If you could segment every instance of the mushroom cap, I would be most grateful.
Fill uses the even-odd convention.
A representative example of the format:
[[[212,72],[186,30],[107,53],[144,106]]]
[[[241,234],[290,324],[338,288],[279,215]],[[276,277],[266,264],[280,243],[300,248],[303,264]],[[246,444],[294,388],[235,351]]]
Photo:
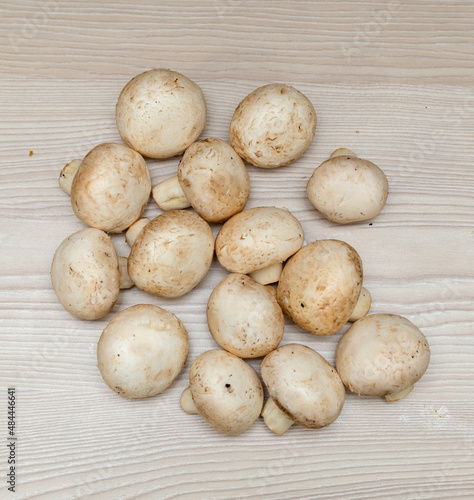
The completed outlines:
[[[125,85],[118,99],[116,107],[116,122],[118,130],[123,140],[131,147],[145,156],[152,158],[168,158],[180,154],[199,137],[204,127],[206,119],[206,104],[204,96],[200,87],[188,78],[178,72],[165,69],[153,69],[137,75]]]
[[[132,247],[128,260],[128,272],[133,282],[141,289],[151,294],[163,297],[179,297],[188,292],[198,284],[207,273],[212,263],[214,242],[213,235],[210,227],[200,216],[193,212],[185,210],[171,210],[156,217],[146,225],[138,235]]]
[[[427,339],[417,327],[406,318],[392,314],[373,314],[356,321],[342,337],[337,347],[336,356],[336,366],[343,382],[351,391],[360,395],[377,396],[383,396],[400,392],[418,381],[427,369],[430,359],[430,350]]]
[[[210,295],[207,306],[207,319],[210,332],[217,343],[224,349],[241,358],[253,358],[266,355],[278,346],[283,336],[284,328],[284,319],[282,311],[276,300],[274,294],[270,288],[260,284],[245,274],[229,274],[215,288]]]
[[[344,386],[335,368],[330,365],[324,358],[311,348],[298,344],[288,344],[278,348],[267,355],[264,359],[261,366],[261,374],[270,396],[275,403],[287,416],[300,425],[311,428],[318,428],[326,426],[333,422],[339,415],[343,407],[345,396]]]
[[[151,181],[149,172],[145,161],[140,154],[124,145],[112,143],[104,143],[95,147],[86,155],[73,179],[71,189],[71,202],[73,210],[77,217],[90,226],[112,233],[120,233],[138,219],[144,210],[149,199],[151,188]]]
[[[388,195],[388,181],[383,171],[376,165],[370,161],[351,156],[338,156],[329,159],[316,168],[307,185],[307,196],[316,209],[332,222],[339,223],[357,222],[370,219],[378,215],[385,205]]]
[[[304,153],[311,143],[315,134],[317,118],[315,110],[307,97],[293,87],[283,84],[270,84],[258,88],[251,93],[239,104],[234,113],[230,126],[229,136],[232,145],[239,155],[248,162],[258,167],[267,168],[276,168],[287,164],[297,159]]]
[[[222,222],[239,212],[244,208],[250,193],[250,182],[247,170],[242,160],[229,144],[222,140],[215,138],[210,138],[194,143],[187,148],[178,167],[178,178],[182,189],[192,206],[201,217],[210,222]]]
[[[64,240],[57,249],[54,255],[51,268],[51,279],[53,288],[60,302],[67,311],[80,319],[95,320],[105,315],[112,309],[116,302],[119,294],[120,286],[119,264],[117,255],[110,237],[103,231],[93,228],[85,228],[71,235]]]
[[[218,349],[204,352],[195,359],[191,365],[189,372],[190,389],[194,403],[199,414],[217,431],[226,434],[238,434],[247,431],[259,416],[263,405],[263,388],[260,380],[255,370],[240,358],[226,351]]]
[[[361,259],[355,249],[345,242],[337,240],[321,240],[309,244],[299,250],[286,264],[281,275],[277,290],[277,299],[284,313],[292,319],[298,326],[316,335],[331,335],[341,328],[348,320],[355,307],[361,290],[363,275]]]
[[[103,331],[99,340],[97,348],[98,367],[105,382],[114,392],[126,398],[142,398],[154,396],[162,392],[169,387],[182,370],[186,362],[189,348],[188,334],[181,321],[173,314],[157,306],[146,304],[139,304],[124,310],[115,316]]]
[[[230,272],[247,274],[271,265],[283,262],[300,249],[304,241],[304,234],[302,226],[296,218],[286,209],[274,207],[259,207],[241,211],[223,224],[216,238],[216,254],[220,264]]]

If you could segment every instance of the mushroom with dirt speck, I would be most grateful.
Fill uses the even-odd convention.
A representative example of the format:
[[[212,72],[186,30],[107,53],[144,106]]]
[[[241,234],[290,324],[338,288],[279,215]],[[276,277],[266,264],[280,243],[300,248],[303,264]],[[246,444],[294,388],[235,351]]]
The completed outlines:
[[[257,167],[268,168],[274,168],[284,166],[297,159],[306,151],[314,138],[317,120],[316,113],[312,104],[306,96],[294,88],[288,85],[274,83],[257,88],[244,99],[235,110],[230,126],[229,135],[232,146],[243,159]]]
[[[342,327],[350,318],[358,303],[363,280],[362,262],[359,255],[353,247],[343,241],[335,240],[321,240],[307,244],[288,260],[281,275],[277,290],[277,299],[284,313],[300,327],[316,335],[332,335]]]
[[[164,69],[154,69],[139,74],[126,84],[119,97],[116,107],[116,124],[119,132],[124,142],[143,155],[152,158],[168,158],[181,154],[190,145],[198,139],[205,125],[207,109],[205,99],[201,89],[198,85],[185,76],[175,71]]]
[[[225,277],[214,289],[209,298],[207,306],[207,320],[210,332],[216,342],[224,349],[241,358],[253,358],[266,355],[278,346],[283,336],[284,330],[284,319],[282,311],[276,300],[271,288],[260,284],[245,274],[232,273]]]
[[[345,397],[344,385],[336,371],[324,358],[311,348],[298,344],[288,344],[274,350],[265,357],[261,366],[261,374],[270,396],[265,405],[262,415],[267,426],[275,433],[281,435],[294,423],[310,428],[320,428],[328,425],[335,421],[343,408]]]
[[[136,234],[126,234],[133,245],[128,258],[128,271],[131,279],[139,288],[151,294],[162,297],[179,297],[193,289],[206,275],[211,265],[214,251],[214,241],[212,231],[208,223],[195,213],[187,210],[173,210],[162,214],[156,217],[148,223]]]
[[[246,167],[241,159],[231,146],[224,141],[216,138],[209,138],[194,143],[187,148],[178,166],[177,176],[166,180],[156,185],[152,192],[154,200],[162,210],[178,209],[192,206],[199,215],[209,222],[223,222],[242,210],[245,206],[250,193],[250,182]]]
[[[151,190],[151,180],[148,168],[144,159],[140,154],[124,145],[112,143],[104,143],[95,147],[87,154],[83,160],[73,160],[66,165],[61,172],[59,179],[60,186],[66,193],[70,194],[72,208],[77,217],[89,226],[100,229],[109,233],[119,233],[125,230],[140,217],[148,202]]]
[[[217,349],[204,352],[195,359],[191,365],[189,372],[190,387],[185,390],[181,398],[182,409],[188,413],[199,413],[211,427],[223,434],[239,434],[249,429],[259,416],[263,405],[263,389],[262,384],[255,370],[240,358],[224,350]]]
[[[64,240],[57,249],[54,255],[51,267],[51,277],[52,285],[58,299],[65,309],[73,315],[81,319],[94,320],[102,317],[108,313],[116,303],[121,286],[128,288],[126,273],[122,276],[119,269],[119,260],[110,237],[103,231],[93,228],[85,228],[71,235]]]
[[[125,309],[114,317],[103,331],[97,346],[98,367],[105,382],[113,391],[125,398],[145,398],[157,395],[167,389],[181,372],[186,362],[189,348],[188,334],[182,322],[173,314],[155,305],[140,304]]]
[[[330,158],[317,167],[308,182],[306,191],[308,198],[316,209],[329,220],[336,223],[347,223],[368,220],[379,214],[385,205],[388,195],[388,182],[384,173],[380,168],[370,161],[358,158],[353,152],[345,148],[340,148],[333,153]]]
[[[303,228],[297,219],[286,209],[274,207],[257,207],[245,210],[231,217],[221,228],[216,239],[216,253],[219,263],[230,272],[248,274],[254,279],[262,284],[272,283],[279,280],[283,262],[300,249],[304,241]]]
[[[420,379],[427,369],[430,359],[430,349],[427,339],[419,329],[411,322],[402,316],[391,314],[373,314],[356,321],[342,337],[338,344],[336,352],[336,366],[342,380],[349,390],[360,395],[385,397],[389,402],[400,400],[411,392],[415,383]]]

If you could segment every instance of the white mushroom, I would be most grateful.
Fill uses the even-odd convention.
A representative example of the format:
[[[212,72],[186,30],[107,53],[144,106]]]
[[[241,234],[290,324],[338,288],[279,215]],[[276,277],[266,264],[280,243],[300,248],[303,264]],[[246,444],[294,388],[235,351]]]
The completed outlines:
[[[98,342],[97,351],[98,367],[105,382],[113,391],[125,398],[144,398],[154,396],[162,392],[171,385],[182,370],[186,362],[189,348],[188,336],[185,328],[181,321],[173,314],[157,306],[145,304],[140,304],[125,309],[114,317],[104,330]]]
[[[58,299],[65,309],[73,315],[81,319],[94,320],[106,315],[113,307],[117,300],[120,288],[120,282],[122,277],[124,288],[128,287],[125,277],[120,275],[119,268],[119,260],[110,237],[103,231],[93,228],[86,228],[71,235],[63,241],[57,249],[54,255],[51,268],[51,277],[52,285]]]
[[[267,168],[276,168],[287,164],[297,159],[304,153],[311,143],[315,134],[317,118],[316,113],[309,99],[296,89],[288,85],[280,84],[270,84],[256,89],[239,104],[234,113],[230,126],[229,136],[232,146],[243,159],[258,167]]]
[[[307,196],[316,209],[329,220],[336,223],[347,223],[368,220],[378,215],[385,205],[388,195],[388,181],[383,171],[372,162],[358,158],[351,150],[341,148],[333,153],[329,159],[316,168],[312,176],[307,183]]]
[[[144,226],[133,242],[133,237],[128,238],[133,245],[128,260],[128,271],[131,278],[138,287],[147,292],[162,297],[179,297],[188,292],[198,284],[208,272],[212,262],[214,246],[213,235],[210,226],[198,215],[188,210],[174,210],[161,214]]]
[[[165,69],[154,69],[135,76],[123,89],[118,99],[116,107],[116,122],[118,130],[123,140],[131,147],[145,156],[153,158],[167,158],[181,154],[187,147],[197,140],[204,127],[206,119],[206,103],[201,88],[188,78],[178,72]]]
[[[348,321],[358,302],[363,279],[362,262],[356,250],[346,243],[338,240],[321,240],[310,243],[299,250],[286,264],[281,275],[277,290],[277,299],[284,313],[292,319],[298,326],[316,335],[330,335],[336,332]]]
[[[179,165],[177,176],[162,182],[154,187],[152,192],[155,201],[162,210],[177,209],[192,206],[199,215],[209,222],[222,222],[239,212],[244,208],[250,193],[250,183],[246,167],[241,159],[228,143],[216,138],[209,138],[202,141],[196,142],[187,148]]]
[[[294,423],[310,428],[319,428],[329,425],[337,419],[343,407],[345,396],[344,386],[335,368],[330,365],[324,358],[311,348],[298,344],[287,344],[268,354],[264,359],[261,366],[262,377],[270,396],[263,410],[262,415],[267,426],[275,433],[281,435]]]
[[[235,355],[244,358],[253,358],[266,355],[278,346],[283,336],[284,328],[284,319],[282,311],[269,287],[261,285],[247,275],[234,273],[225,277],[215,288],[210,295],[207,306],[207,320],[210,332],[215,340],[221,347]]]
[[[348,321],[350,322],[354,322],[366,316],[370,309],[372,301],[370,292],[366,288],[362,286],[358,300],[355,307],[352,312],[350,317]]]
[[[139,218],[146,206],[151,192],[151,181],[149,172],[145,161],[140,154],[124,145],[112,143],[105,143],[97,146],[88,153],[83,160],[74,160],[66,165],[60,175],[59,181],[60,185],[71,197],[71,203],[73,210],[77,217],[88,225],[110,233],[119,233],[123,231]]]
[[[288,210],[274,207],[258,207],[242,211],[229,219],[221,228],[216,239],[216,254],[220,264],[230,272],[246,274],[252,273],[252,277],[261,283],[266,284],[278,281],[283,262],[300,249],[304,241],[304,235],[302,226],[298,221]]]
[[[375,396],[383,396],[389,401],[395,401],[403,398],[412,390],[414,385],[424,374],[429,364],[430,358],[430,350],[427,339],[417,327],[407,319],[401,316],[390,314],[373,314],[356,321],[342,337],[337,347],[336,356],[336,366],[343,382],[351,391],[360,395]]]
[[[183,395],[181,401],[183,409],[188,413],[198,413],[206,420],[209,425],[219,432],[226,434],[239,434],[250,428],[260,414],[263,404],[263,388],[260,380],[255,370],[240,358],[223,350],[209,350],[198,356],[193,362],[189,371],[189,377],[190,385]]]

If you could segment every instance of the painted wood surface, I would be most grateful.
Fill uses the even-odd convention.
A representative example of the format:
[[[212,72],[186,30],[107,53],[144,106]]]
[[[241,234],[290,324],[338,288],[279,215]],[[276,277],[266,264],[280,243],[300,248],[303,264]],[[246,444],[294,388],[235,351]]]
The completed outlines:
[[[407,1],[380,2],[240,1],[106,2],[20,1],[1,6],[0,27],[0,382],[0,438],[7,439],[7,387],[17,388],[17,493],[7,492],[7,447],[0,452],[0,498],[189,499],[260,498],[407,499],[472,498],[474,494],[474,167],[474,6],[473,2]],[[288,208],[302,223],[307,242],[325,238],[343,239],[356,248],[364,262],[364,281],[373,298],[372,311],[405,315],[425,333],[433,350],[430,369],[407,398],[396,403],[348,394],[341,417],[326,429],[310,430],[295,426],[281,437],[271,434],[260,418],[247,433],[229,438],[216,433],[200,417],[184,414],[178,406],[190,363],[200,352],[217,347],[207,329],[205,307],[211,290],[227,274],[216,261],[200,285],[181,299],[161,300],[136,289],[123,291],[111,314],[96,322],[79,321],[62,309],[50,285],[49,270],[54,250],[66,236],[84,227],[71,210],[69,201],[56,182],[62,166],[103,141],[121,141],[114,123],[114,108],[120,90],[131,77],[152,67],[169,67],[185,74],[202,87],[210,112],[202,137],[228,138],[228,127],[235,107],[253,88],[275,81],[292,84],[308,96],[319,114],[316,138],[304,157],[289,166],[269,171],[248,166],[252,189],[247,207],[274,205]],[[190,355],[184,371],[166,392],[149,400],[127,401],[112,393],[103,382],[96,366],[95,346],[104,327],[116,313],[136,303],[153,303],[171,310],[183,321],[190,335]],[[316,167],[341,145],[381,166],[388,178],[391,190],[385,210],[371,221],[337,227],[317,213],[305,196],[306,183]],[[333,363],[336,344],[347,327],[329,338],[310,336],[286,320],[284,341],[308,344]],[[154,184],[174,174],[179,159],[147,160]],[[120,255],[129,252],[122,235],[112,236]],[[144,215],[156,216],[161,212],[151,199]],[[260,359],[249,361],[259,371]]]

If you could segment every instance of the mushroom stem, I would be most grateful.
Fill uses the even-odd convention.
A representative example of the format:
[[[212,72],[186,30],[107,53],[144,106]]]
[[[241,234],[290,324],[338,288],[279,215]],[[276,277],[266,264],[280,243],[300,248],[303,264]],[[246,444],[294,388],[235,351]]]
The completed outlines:
[[[152,191],[152,195],[158,207],[164,211],[179,209],[183,209],[191,206],[191,204],[184,193],[178,180],[178,176],[174,176],[156,185]]]
[[[354,322],[366,316],[370,309],[371,305],[371,295],[369,291],[364,287],[362,287],[358,300],[352,313],[349,319],[349,322]]]
[[[128,273],[127,267],[127,263],[128,261],[127,257],[121,256],[118,257],[118,258],[120,278],[120,289],[128,289],[133,287],[134,283],[131,279]]]
[[[59,185],[64,192],[69,195],[71,194],[71,188],[74,177],[82,162],[82,159],[75,159],[65,165],[65,167],[61,170],[59,178]]]
[[[408,395],[413,389],[414,387],[414,383],[403,390],[397,393],[389,394],[385,395],[386,400],[389,402],[394,402],[402,399]]]
[[[265,285],[279,281],[280,277],[283,267],[283,263],[277,263],[266,267],[253,272],[248,275],[260,284]]]
[[[279,435],[283,434],[293,425],[294,421],[289,418],[276,404],[273,399],[269,398],[266,403],[261,413],[265,423],[270,430],[275,433]]]
[[[138,235],[141,231],[151,220],[145,217],[144,218],[140,218],[131,225],[126,232],[125,236],[127,242],[130,247],[132,247]]]
[[[191,414],[197,414],[198,412],[194,403],[191,392],[190,387],[187,387],[183,392],[180,399],[180,403],[181,407],[186,413]]]
[[[357,155],[353,152],[350,150],[346,148],[339,148],[333,152],[330,156],[330,158],[334,158],[340,156],[349,156],[357,158]]]

